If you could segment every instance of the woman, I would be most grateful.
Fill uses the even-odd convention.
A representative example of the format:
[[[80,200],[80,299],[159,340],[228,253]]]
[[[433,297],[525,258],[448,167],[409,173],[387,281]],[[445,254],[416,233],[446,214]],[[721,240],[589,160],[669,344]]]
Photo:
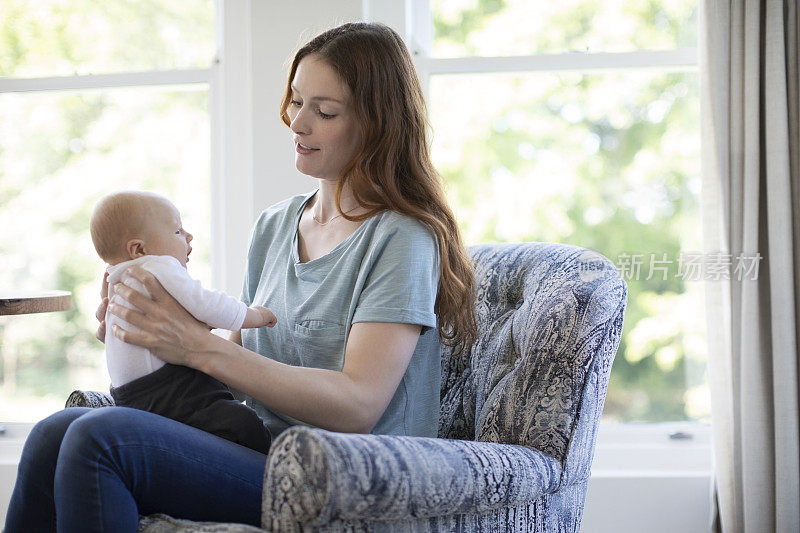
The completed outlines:
[[[138,313],[112,301],[109,310],[142,331],[113,330],[119,339],[149,348],[165,361],[199,369],[245,394],[274,436],[294,423],[304,423],[334,431],[435,436],[438,416],[440,340],[459,353],[475,339],[473,270],[438,178],[429,160],[424,100],[408,51],[395,31],[379,24],[353,23],[324,32],[299,50],[293,60],[280,115],[293,134],[298,170],[319,180],[319,189],[269,207],[253,228],[242,300],[263,303],[275,311],[279,323],[269,331],[234,332],[229,342],[216,336],[195,320],[144,270],[132,273],[150,289],[152,301],[123,286],[116,292],[142,311]],[[187,519],[260,524],[260,504],[266,456],[195,429],[146,412],[122,408],[92,410],[72,408],[53,415],[35,426],[24,450],[6,524],[6,532],[59,529],[65,531],[135,531],[139,514],[163,513]],[[105,315],[105,299],[97,314]]]

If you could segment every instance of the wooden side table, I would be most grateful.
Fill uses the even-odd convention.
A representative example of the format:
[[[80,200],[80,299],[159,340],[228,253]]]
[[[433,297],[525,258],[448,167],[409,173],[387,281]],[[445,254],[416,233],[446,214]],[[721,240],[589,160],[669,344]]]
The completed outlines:
[[[71,293],[67,291],[10,291],[0,290],[0,315],[15,315],[61,311],[65,311],[71,309],[72,299]]]
[[[14,291],[0,290],[0,315],[17,315],[71,310],[72,298],[71,292],[66,291]],[[16,357],[12,354],[11,360],[0,360],[0,362],[4,367],[4,374],[13,376],[13,371],[16,364]],[[6,428],[0,421],[0,436],[6,433]]]

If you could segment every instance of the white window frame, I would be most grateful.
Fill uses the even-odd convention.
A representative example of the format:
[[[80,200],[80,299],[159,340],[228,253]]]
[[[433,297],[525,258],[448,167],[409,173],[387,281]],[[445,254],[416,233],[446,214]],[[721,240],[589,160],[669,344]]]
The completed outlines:
[[[537,54],[520,56],[437,58],[431,56],[433,36],[433,26],[429,0],[406,0],[403,11],[387,4],[386,0],[365,0],[365,12],[373,20],[380,20],[394,27],[404,29],[406,39],[427,96],[431,76],[439,74],[468,74],[512,72],[519,73],[542,72],[576,72],[587,73],[599,71],[648,69],[663,72],[696,72],[698,68],[697,47],[679,48],[671,50],[647,50],[615,53],[601,52],[574,52],[551,54]],[[685,433],[688,428],[696,426],[701,434],[703,425],[680,420],[679,425]],[[639,426],[623,424],[625,435],[630,435],[630,426]]]
[[[0,94],[13,93],[41,93],[51,91],[66,91],[148,87],[157,86],[176,86],[207,85],[210,103],[214,91],[215,77],[215,70],[210,67],[205,69],[188,69],[160,70],[95,74],[24,78],[0,77]],[[211,190],[215,192],[215,174],[212,170],[211,174],[212,185]],[[211,170],[214,169],[214,160],[216,153],[212,150]],[[212,252],[212,274],[214,271],[214,258]],[[211,128],[213,133],[213,119],[210,115]],[[214,225],[212,221],[212,235]],[[218,195],[212,194],[212,198]]]
[[[252,41],[251,22],[252,0],[215,0],[215,22],[216,56],[212,66],[212,80],[209,97],[211,117],[211,258],[212,286],[231,295],[239,295],[241,291],[248,240],[255,213],[253,199],[253,104]]]
[[[210,212],[211,216],[210,255],[212,286],[236,295],[240,293],[246,244],[253,217],[251,202],[242,200],[252,198],[252,135],[250,65],[250,1],[215,1],[215,56],[206,68],[117,72],[112,73],[24,78],[0,77],[0,93],[62,91],[144,87],[205,85],[208,89],[210,136]]]

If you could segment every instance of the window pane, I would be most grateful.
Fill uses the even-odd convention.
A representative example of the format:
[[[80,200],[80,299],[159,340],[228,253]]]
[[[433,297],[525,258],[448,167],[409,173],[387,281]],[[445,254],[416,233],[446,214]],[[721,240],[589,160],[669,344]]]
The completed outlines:
[[[587,75],[540,73],[518,75],[498,74],[432,76],[430,86],[435,164],[445,178],[468,244],[511,241],[541,241],[567,243],[598,250],[618,265],[630,291],[622,341],[613,369],[604,416],[621,421],[656,421],[707,418],[702,282],[678,269],[681,252],[700,251],[698,94],[696,73],[625,72]],[[638,274],[625,266],[640,263]]]
[[[31,77],[114,72],[209,67],[214,54],[214,0],[140,0],[133,2],[97,0],[2,0],[2,15],[0,19],[0,76]]]
[[[101,195],[120,189],[148,189],[169,197],[179,207],[185,227],[195,235],[189,270],[192,275],[209,285],[210,197],[210,159],[208,89],[204,88],[144,88],[95,91],[0,94],[0,225],[1,289],[65,289],[73,292],[73,309],[68,312],[21,316],[0,316],[0,420],[35,420],[62,407],[67,396],[74,389],[108,390],[109,380],[105,366],[103,347],[93,336],[97,324],[93,314],[99,302],[99,291],[104,265],[95,252],[88,231],[90,212]]]
[[[434,41],[432,54],[436,57],[497,56],[561,53],[578,51],[601,52],[619,52],[646,49],[656,50],[695,46],[697,41],[696,16],[697,0],[672,0],[668,2],[633,0],[563,0],[556,2],[524,0],[431,0],[434,23]]]

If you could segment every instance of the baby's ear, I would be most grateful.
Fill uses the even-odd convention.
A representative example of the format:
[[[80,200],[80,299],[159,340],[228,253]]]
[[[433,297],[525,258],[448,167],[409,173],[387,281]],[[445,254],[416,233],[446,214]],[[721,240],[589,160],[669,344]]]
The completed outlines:
[[[146,255],[144,248],[144,242],[140,239],[132,239],[127,242],[126,246],[126,250],[130,259],[135,259]]]

